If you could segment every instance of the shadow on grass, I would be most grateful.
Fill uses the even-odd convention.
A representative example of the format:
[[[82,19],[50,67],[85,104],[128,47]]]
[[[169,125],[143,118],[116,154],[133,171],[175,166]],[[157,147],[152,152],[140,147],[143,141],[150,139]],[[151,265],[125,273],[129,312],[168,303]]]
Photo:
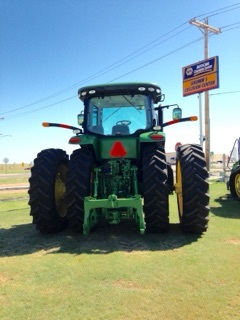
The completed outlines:
[[[150,234],[140,235],[135,224],[123,223],[120,225],[114,226],[108,225],[104,225],[93,231],[87,237],[81,234],[77,234],[68,229],[56,234],[46,235],[38,233],[32,224],[28,224],[16,225],[9,229],[0,229],[0,257],[24,255],[35,253],[42,251],[46,253],[68,253],[77,255],[82,254],[106,254],[118,251],[130,252],[145,251],[161,251],[174,250],[184,246],[189,245],[201,238],[201,235],[189,234],[182,233],[179,224],[170,224],[170,228],[169,233],[163,234]]]
[[[238,219],[240,219],[240,201],[237,200],[232,197],[231,194],[226,194],[214,200],[216,202],[222,206],[218,207],[211,207],[211,211],[214,215],[219,216],[223,218]]]

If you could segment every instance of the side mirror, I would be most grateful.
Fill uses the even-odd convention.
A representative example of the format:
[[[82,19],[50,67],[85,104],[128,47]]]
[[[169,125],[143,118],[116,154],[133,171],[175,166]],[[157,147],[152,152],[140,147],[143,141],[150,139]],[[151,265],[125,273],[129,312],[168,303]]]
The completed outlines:
[[[182,109],[178,107],[176,108],[174,108],[172,114],[172,119],[175,120],[183,118],[182,117]]]
[[[84,114],[83,110],[80,114],[79,113],[77,117],[78,121],[78,123],[81,127],[82,126],[84,119]]]

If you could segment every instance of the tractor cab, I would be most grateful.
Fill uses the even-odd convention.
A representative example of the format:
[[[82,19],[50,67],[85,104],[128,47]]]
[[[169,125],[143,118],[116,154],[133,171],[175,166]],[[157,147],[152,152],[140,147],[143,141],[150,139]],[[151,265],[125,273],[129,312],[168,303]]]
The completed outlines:
[[[132,84],[101,85],[81,88],[78,93],[80,98],[84,103],[84,113],[78,114],[78,123],[84,128],[84,133],[108,136],[129,136],[139,134],[139,132],[150,131],[156,123],[155,115],[153,111],[153,104],[164,100],[164,95],[162,95],[160,87],[153,84],[141,83],[130,83]]]

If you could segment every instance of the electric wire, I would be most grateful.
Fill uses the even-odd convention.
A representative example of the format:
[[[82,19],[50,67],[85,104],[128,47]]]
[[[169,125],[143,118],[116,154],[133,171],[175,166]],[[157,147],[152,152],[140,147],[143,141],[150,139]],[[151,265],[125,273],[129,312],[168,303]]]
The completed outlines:
[[[153,45],[152,44],[165,37],[170,34],[176,30],[177,30],[187,23],[186,21],[178,26],[169,31],[163,35],[150,42],[142,47],[138,49],[117,61],[107,67],[106,67],[95,73],[68,87],[50,95],[46,97],[29,104],[23,106],[18,108],[14,109],[1,113],[0,114],[0,115],[5,114],[3,115],[8,114],[19,110],[27,108],[53,98],[69,91],[75,88],[81,84],[94,79],[109,72],[122,65],[132,60],[148,51],[174,37],[178,35],[190,27],[188,27],[181,31],[163,40],[159,43]],[[152,45],[149,49],[144,49],[150,46],[151,45]]]
[[[72,99],[76,99],[76,98],[75,94],[74,96],[69,97],[60,101],[55,102],[51,104],[31,110],[16,114],[7,116],[5,119],[8,120],[8,119],[12,119],[22,116],[37,112],[44,109],[55,106],[64,102],[68,101]]]
[[[141,69],[171,55],[191,45],[204,39],[204,37],[202,36],[190,42],[163,55],[141,66],[134,69],[107,82],[108,83],[110,83],[120,79]],[[54,103],[38,108],[21,113],[8,116],[6,119],[11,119],[29,114],[40,111],[40,110],[48,108],[72,99],[76,98],[76,96],[75,95],[70,97]],[[215,34],[210,34],[210,36],[213,36]],[[225,32],[227,31],[229,30],[225,30]],[[232,25],[227,25],[230,26]]]
[[[217,95],[221,95],[230,94],[240,93],[240,90],[236,90],[236,91],[222,92],[209,94],[209,96]]]
[[[158,61],[187,47],[203,39],[203,36],[200,37],[176,49],[171,51],[145,64],[126,73],[107,82],[108,83],[110,83],[119,79],[125,76],[135,72],[145,67]],[[49,104],[43,107],[42,107],[27,111],[17,114],[7,116],[5,119],[12,119],[21,116],[33,113],[41,110],[61,103],[71,99],[76,98],[76,96],[72,96],[72,97],[59,101],[55,103]]]
[[[235,22],[237,23],[229,24],[231,25],[224,26],[220,28],[221,30],[227,28],[229,29],[224,30],[224,32],[228,32],[228,31],[240,28],[240,22]],[[231,28],[228,28],[232,26],[235,26]]]
[[[185,25],[188,22],[184,22],[163,35],[159,37],[140,48],[131,53],[107,67],[84,79],[72,85],[50,95],[44,98],[38,100],[34,102],[18,108],[1,113],[1,115],[6,114],[12,113],[16,111],[24,109],[56,97],[73,89],[81,84],[87,81],[92,80],[108,72],[113,70],[118,67],[136,58],[159,45],[169,40],[190,28],[191,27],[186,27],[185,29],[181,30],[165,39],[164,38]],[[107,82],[109,83],[115,81],[123,77],[139,70],[162,59],[199,41],[203,39],[203,36],[190,42],[145,64],[111,80]],[[36,112],[41,110],[61,103],[77,97],[75,95],[68,98],[49,104],[45,106],[34,109],[17,114],[7,116],[7,119],[10,119],[21,116],[31,113]],[[232,5],[222,8],[200,15],[196,16],[198,18],[208,14],[208,17],[210,17],[230,11],[235,10],[240,8],[240,3]],[[221,29],[225,28],[234,27],[223,31],[225,32],[238,28],[240,27],[239,22],[222,27]],[[163,40],[159,42],[162,38]]]
[[[180,28],[188,22],[184,22],[163,35],[150,42],[142,47],[129,54],[123,58],[114,63],[109,66],[82,80],[68,87],[41,99],[34,102],[18,108],[2,113],[0,114],[6,114],[10,113],[26,108],[30,107],[53,98],[69,91],[75,88],[81,84],[94,79],[124,64],[134,59],[140,55],[150,50],[161,43],[155,45],[145,50],[141,53],[137,54],[140,51],[148,47],[152,44],[156,42],[169,34]],[[213,16],[229,11],[234,10],[240,8],[240,3],[237,3],[232,5],[228,6],[212,11],[196,16],[197,18],[208,15]],[[133,55],[138,54],[135,56]]]
[[[231,5],[221,8],[208,12],[205,13],[197,16],[194,18],[199,18],[204,16],[205,17],[207,16],[209,18],[226,12],[238,9],[240,8],[240,2],[232,5]],[[228,10],[225,10],[226,9]]]
[[[120,79],[125,76],[137,71],[143,68],[160,60],[171,55],[171,54],[176,53],[176,52],[181,50],[197,42],[198,42],[204,38],[203,36],[201,37],[196,39],[176,49],[169,52],[168,53],[161,56],[145,64],[126,73],[120,76],[115,78],[108,82],[109,83]]]

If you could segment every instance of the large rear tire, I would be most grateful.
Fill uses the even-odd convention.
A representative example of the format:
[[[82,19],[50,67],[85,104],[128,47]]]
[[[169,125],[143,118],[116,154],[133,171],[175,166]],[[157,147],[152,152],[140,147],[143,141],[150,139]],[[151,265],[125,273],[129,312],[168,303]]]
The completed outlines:
[[[232,197],[236,199],[240,200],[240,166],[238,169],[231,173],[229,181],[229,186]]]
[[[67,213],[65,198],[65,185],[68,163],[68,156],[65,151],[58,149],[47,149],[40,152],[34,161],[34,165],[31,170],[31,176],[29,179],[30,184],[29,193],[29,204],[31,208],[30,215],[33,215],[33,222],[36,226],[36,229],[43,233],[54,233],[62,230],[67,227],[66,213]]]
[[[207,230],[209,217],[209,194],[208,173],[204,156],[201,146],[193,144],[179,146],[177,151],[176,174],[176,181],[175,190],[177,194],[177,199],[180,224],[183,231],[195,233],[201,233]]]
[[[83,149],[78,149],[73,152],[70,158],[69,168],[68,173],[66,184],[67,194],[66,192],[67,212],[67,216],[69,221],[69,225],[74,231],[80,232],[83,230],[84,214],[84,196],[91,196],[91,187],[92,183],[91,179],[93,171],[94,163],[95,163],[93,154],[91,150],[81,148]]]
[[[146,226],[146,231],[154,233],[164,232],[168,231],[169,225],[169,202],[168,198],[169,194],[168,178],[167,171],[168,173],[165,153],[163,149],[158,147],[155,145],[151,145],[143,148],[143,184],[144,206],[144,210]]]

